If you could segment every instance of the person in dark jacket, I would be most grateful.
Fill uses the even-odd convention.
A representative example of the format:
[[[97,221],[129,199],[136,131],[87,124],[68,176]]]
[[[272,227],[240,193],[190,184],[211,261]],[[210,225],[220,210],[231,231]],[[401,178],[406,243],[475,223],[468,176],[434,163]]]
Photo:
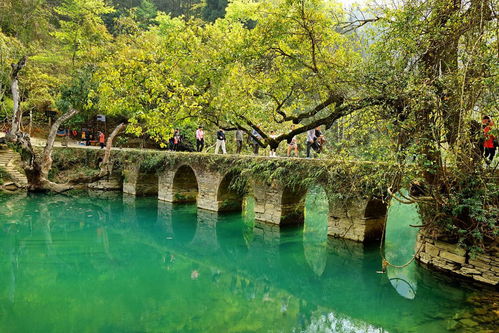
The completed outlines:
[[[216,136],[217,136],[215,151],[215,154],[217,154],[221,146],[223,154],[227,154],[226,149],[226,139],[224,131],[221,127],[218,132],[217,130]]]

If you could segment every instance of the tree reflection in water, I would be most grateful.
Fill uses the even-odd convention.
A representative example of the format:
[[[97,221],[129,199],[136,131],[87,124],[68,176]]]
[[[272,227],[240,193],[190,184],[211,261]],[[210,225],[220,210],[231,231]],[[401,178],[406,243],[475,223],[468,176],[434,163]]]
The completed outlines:
[[[305,220],[303,234],[303,238],[304,254],[307,262],[310,267],[317,276],[321,276],[325,270],[327,258],[327,245],[328,213],[328,207],[329,209],[327,194],[322,186],[312,186],[307,192],[305,200]]]

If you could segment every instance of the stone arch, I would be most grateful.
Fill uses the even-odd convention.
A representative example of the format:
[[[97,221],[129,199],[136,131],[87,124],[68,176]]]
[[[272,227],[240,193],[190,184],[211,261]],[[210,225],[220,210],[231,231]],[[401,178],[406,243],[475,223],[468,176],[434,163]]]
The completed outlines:
[[[387,212],[387,204],[380,199],[376,198],[371,198],[367,203],[364,214],[365,224],[364,241],[368,241],[381,240],[382,233],[385,226],[385,220]]]
[[[235,211],[241,211],[242,207],[244,194],[244,190],[240,189],[235,189],[232,187],[235,178],[241,175],[237,172],[229,172],[224,175],[218,186],[217,193],[218,211],[222,212]]]
[[[277,182],[271,182],[261,181],[254,178],[251,182],[251,195],[254,199],[254,216],[256,220],[279,225],[291,225],[302,224],[304,219],[304,197],[306,190],[300,187],[285,186]]]
[[[172,198],[171,202],[183,203],[190,202],[196,202],[199,191],[199,189],[196,172],[190,165],[185,164],[181,165],[175,170],[172,181]]]
[[[304,220],[305,197],[308,189],[301,187],[295,187],[285,186],[282,191],[281,202],[281,220],[280,224],[292,225],[295,224],[303,224]]]
[[[330,214],[328,234],[333,237],[343,238],[361,242],[370,242],[380,239],[384,226],[384,222],[386,214],[386,205],[381,199],[366,197],[355,197],[348,199],[342,199],[330,200]]]

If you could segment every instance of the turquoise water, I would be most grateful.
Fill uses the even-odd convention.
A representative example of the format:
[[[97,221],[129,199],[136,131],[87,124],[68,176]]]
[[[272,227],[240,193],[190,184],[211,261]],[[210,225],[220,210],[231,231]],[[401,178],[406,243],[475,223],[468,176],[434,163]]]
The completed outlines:
[[[466,300],[474,291],[416,265],[412,266],[410,278],[418,287],[409,298],[394,287],[387,274],[377,274],[381,261],[378,247],[340,240],[328,240],[325,234],[327,227],[326,211],[323,207],[324,194],[319,190],[307,197],[305,228],[288,228],[283,230],[253,221],[251,210],[246,214],[218,214],[196,209],[195,205],[171,205],[152,198],[137,198],[99,195],[59,196],[35,195],[27,197],[0,196],[0,332],[426,332],[444,332],[455,314],[469,310]],[[246,204],[250,209],[252,204],[249,199]]]
[[[418,269],[417,264],[413,259],[414,253],[418,250],[416,247],[416,240],[419,229],[411,226],[417,226],[422,224],[418,211],[417,205],[414,203],[408,205],[394,199],[390,201],[388,212],[388,218],[386,224],[386,231],[384,242],[384,251],[385,257],[391,264],[404,267],[399,267],[387,266],[387,276],[394,289],[403,297],[410,299],[414,299],[417,294]],[[407,190],[402,193],[407,197]]]

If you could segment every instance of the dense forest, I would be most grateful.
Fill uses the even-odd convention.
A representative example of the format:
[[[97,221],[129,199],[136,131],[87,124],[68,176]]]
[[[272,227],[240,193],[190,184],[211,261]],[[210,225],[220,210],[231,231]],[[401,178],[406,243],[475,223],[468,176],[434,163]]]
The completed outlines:
[[[496,2],[487,0],[449,0],[372,2],[349,11],[333,0],[277,0],[263,1],[241,0],[164,0],[3,0],[0,5],[0,116],[9,125],[12,141],[21,151],[30,145],[25,139],[26,124],[46,122],[47,111],[53,111],[73,125],[82,124],[100,114],[127,124],[126,133],[164,144],[176,127],[191,131],[201,124],[211,131],[219,127],[230,130],[241,128],[249,135],[256,132],[261,146],[277,147],[281,143],[318,126],[325,128],[330,139],[325,156],[399,163],[401,173],[394,177],[392,191],[404,186],[408,174],[414,191],[406,200],[419,202],[426,230],[476,250],[481,250],[495,244],[499,216],[497,170],[485,163],[480,152],[482,116],[497,117],[498,58],[499,46]],[[43,166],[33,167],[32,151],[25,170],[41,169],[41,176],[48,174],[49,157]]]

